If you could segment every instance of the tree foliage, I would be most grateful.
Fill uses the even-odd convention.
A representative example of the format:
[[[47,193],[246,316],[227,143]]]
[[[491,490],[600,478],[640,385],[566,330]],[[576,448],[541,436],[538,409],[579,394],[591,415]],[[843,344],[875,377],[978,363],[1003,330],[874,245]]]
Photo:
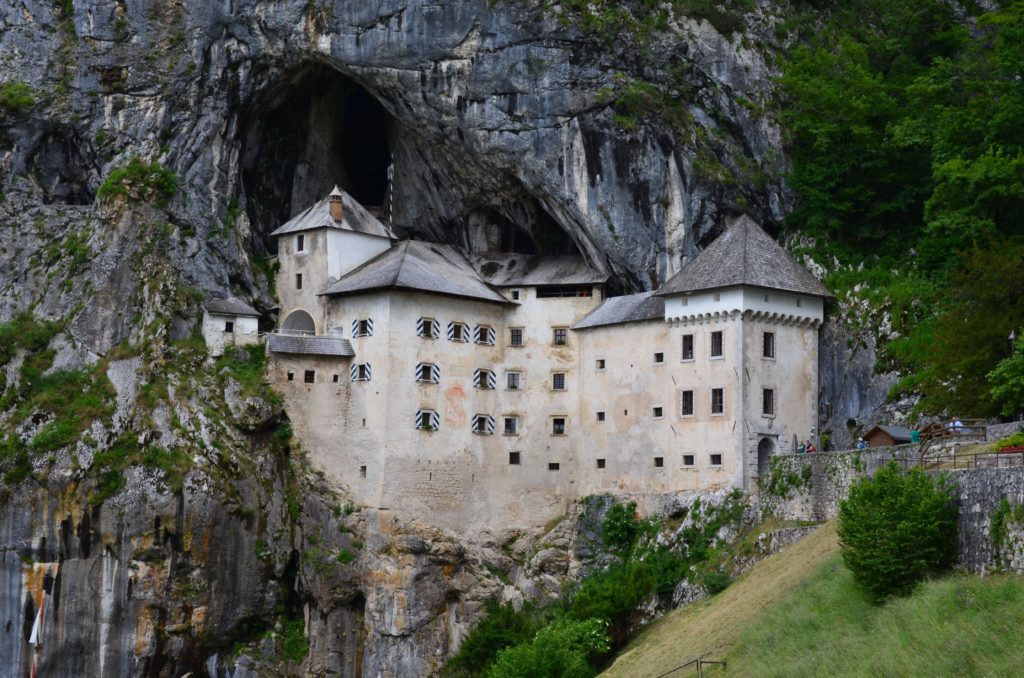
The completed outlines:
[[[872,477],[863,478],[851,487],[848,498],[840,504],[838,533],[844,562],[853,574],[855,581],[873,601],[879,602],[890,596],[907,594],[924,578],[949,568],[954,562],[956,551],[957,510],[952,487],[944,476],[935,478],[916,468],[905,474],[895,463],[891,462]]]
[[[608,652],[610,645],[605,622],[600,619],[579,620],[560,619],[540,630],[532,641],[502,650],[488,675],[492,678],[533,678],[541,676],[568,678],[589,678],[597,673],[591,665],[591,660]]]
[[[987,375],[988,380],[991,386],[991,397],[1003,416],[1012,417],[1024,411],[1024,337],[1016,341],[1013,355],[999,362],[994,370]]]

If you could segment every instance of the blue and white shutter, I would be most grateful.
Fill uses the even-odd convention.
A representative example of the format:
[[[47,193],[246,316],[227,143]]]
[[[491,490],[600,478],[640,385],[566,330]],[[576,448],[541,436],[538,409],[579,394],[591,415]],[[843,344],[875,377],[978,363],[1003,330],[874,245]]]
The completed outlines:
[[[496,337],[494,328],[480,325],[477,325],[474,330],[474,335],[473,339],[475,343],[487,345],[494,345]]]
[[[353,364],[351,367],[351,378],[353,382],[358,381],[371,381],[372,375],[372,368],[369,362],[361,364]],[[359,374],[362,370],[362,375]]]
[[[440,382],[440,367],[436,364],[431,364],[430,368],[430,372],[431,382],[436,384]]]
[[[476,369],[474,372],[473,381],[473,385],[477,388],[496,389],[496,376],[493,371],[484,369]]]
[[[417,323],[417,332],[418,336],[434,338],[438,338],[440,334],[440,325],[439,320],[427,318],[420,318]]]
[[[429,420],[432,427],[438,431],[440,422],[439,413],[435,411],[429,411]]]
[[[355,382],[359,380],[359,364],[353,364],[350,369],[351,377],[351,381]]]
[[[488,388],[492,389],[496,389],[496,376],[493,371],[487,370],[485,373],[486,381]]]
[[[352,320],[352,332],[351,336],[354,338],[360,336],[359,331],[359,320]]]
[[[493,416],[487,415],[476,415],[473,419],[473,432],[480,434],[485,434],[490,435],[494,433],[495,424]]]

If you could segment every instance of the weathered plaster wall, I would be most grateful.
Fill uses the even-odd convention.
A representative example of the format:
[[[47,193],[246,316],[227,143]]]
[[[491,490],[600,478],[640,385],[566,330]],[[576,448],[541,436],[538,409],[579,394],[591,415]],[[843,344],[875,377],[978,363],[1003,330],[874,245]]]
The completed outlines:
[[[250,345],[258,342],[258,318],[250,316],[241,316],[214,314],[204,311],[202,326],[202,332],[209,354],[215,356],[223,355],[225,347],[233,345]],[[225,332],[226,322],[233,322],[233,332]]]

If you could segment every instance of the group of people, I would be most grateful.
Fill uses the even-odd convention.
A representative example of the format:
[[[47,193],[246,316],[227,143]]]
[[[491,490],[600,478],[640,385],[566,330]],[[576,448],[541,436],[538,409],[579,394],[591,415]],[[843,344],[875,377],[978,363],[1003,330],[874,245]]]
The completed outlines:
[[[811,440],[806,440],[799,444],[797,450],[799,454],[808,453],[812,453],[817,452],[817,449]]]

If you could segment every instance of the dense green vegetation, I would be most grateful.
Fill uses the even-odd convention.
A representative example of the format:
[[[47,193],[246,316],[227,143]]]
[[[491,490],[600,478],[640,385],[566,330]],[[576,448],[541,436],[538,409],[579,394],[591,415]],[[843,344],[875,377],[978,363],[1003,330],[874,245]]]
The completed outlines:
[[[164,206],[174,195],[177,189],[177,178],[174,172],[155,162],[148,162],[138,157],[134,157],[124,166],[111,171],[97,191],[97,198],[108,200],[125,197],[147,201],[151,201],[158,206]]]
[[[906,595],[927,577],[948,570],[955,561],[958,510],[952,488],[945,476],[935,477],[926,474],[918,467],[904,473],[893,461],[873,476],[864,477],[851,486],[847,499],[840,504],[838,533],[844,562],[851,572],[856,583],[877,603],[890,596]]]
[[[7,113],[13,115],[19,115],[28,111],[36,102],[36,96],[31,87],[24,83],[15,81],[16,82],[6,82],[0,83],[0,113]]]
[[[834,556],[809,573],[800,589],[759,616],[746,620],[743,632],[727,656],[730,675],[749,676],[918,676],[1017,675],[1024,656],[1024,644],[1014,641],[1024,630],[1024,582],[1018,577],[956,575],[922,584],[911,596],[894,599],[880,607],[867,600],[839,558]]]
[[[923,393],[922,412],[988,415],[1004,409],[1001,393],[985,377],[1010,354],[1009,331],[1024,327],[1024,270],[1024,58],[1024,2],[1000,2],[997,10],[983,13],[975,3],[937,0],[850,0],[796,5],[814,8],[825,25],[808,33],[784,58],[782,117],[794,165],[789,181],[800,197],[786,228],[817,237],[816,256],[842,264],[827,282],[840,294],[861,282],[875,305],[890,311],[898,339],[885,347],[885,366],[903,368],[909,375],[895,391]]]

